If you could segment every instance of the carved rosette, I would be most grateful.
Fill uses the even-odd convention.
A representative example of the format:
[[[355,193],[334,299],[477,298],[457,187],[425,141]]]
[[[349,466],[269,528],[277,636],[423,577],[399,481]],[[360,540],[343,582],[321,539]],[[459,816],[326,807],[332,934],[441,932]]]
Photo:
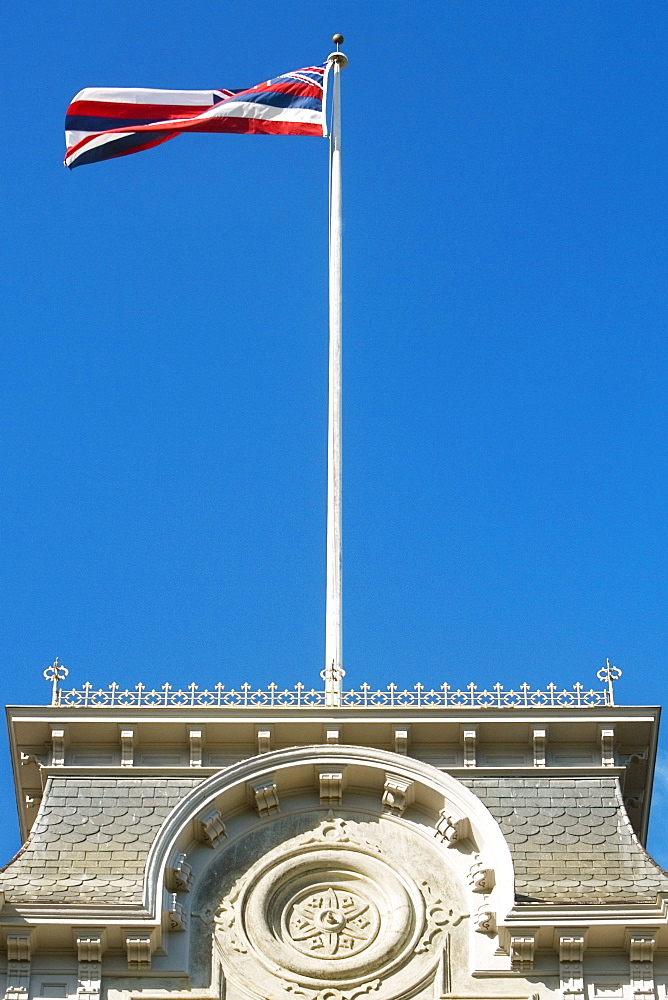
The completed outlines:
[[[330,816],[313,831],[277,846],[248,870],[223,898],[216,917],[216,940],[228,974],[248,993],[261,997],[303,997],[307,1000],[352,1000],[370,992],[384,1000],[396,997],[433,977],[440,953],[438,940],[446,924],[456,925],[462,919],[410,876],[391,858],[385,859],[379,846],[352,832],[356,825]]]

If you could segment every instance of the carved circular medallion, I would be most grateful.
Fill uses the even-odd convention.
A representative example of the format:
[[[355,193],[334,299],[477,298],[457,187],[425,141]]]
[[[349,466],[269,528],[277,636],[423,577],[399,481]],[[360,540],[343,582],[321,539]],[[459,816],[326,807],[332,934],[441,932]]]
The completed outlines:
[[[311,886],[301,891],[288,905],[283,916],[283,925],[286,931],[285,937],[302,953],[317,958],[340,958],[358,954],[376,938],[380,924],[378,909],[372,901],[342,884],[329,882],[315,889]]]
[[[427,910],[424,893],[396,860],[385,857],[381,848],[356,832],[362,825],[328,817],[313,829],[280,844],[265,854],[232,886],[219,907],[216,922],[222,952],[236,968],[242,982],[254,984],[251,991],[256,996],[275,996],[277,989],[300,1000],[352,1000],[379,989],[393,977],[397,990],[403,991],[433,968],[432,944],[443,922],[430,915],[442,901],[438,898]],[[395,998],[395,986],[387,987]]]
[[[423,929],[423,902],[413,884],[406,881],[379,857],[364,853],[348,844],[332,845],[326,841],[305,852],[268,866],[262,864],[242,891],[237,905],[240,919],[237,925],[257,958],[272,968],[279,966],[287,973],[318,981],[354,979],[410,953]]]

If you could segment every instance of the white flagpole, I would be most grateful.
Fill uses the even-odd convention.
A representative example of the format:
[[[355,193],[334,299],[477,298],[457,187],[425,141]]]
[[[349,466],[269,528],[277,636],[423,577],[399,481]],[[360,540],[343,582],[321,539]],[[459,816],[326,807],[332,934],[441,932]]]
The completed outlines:
[[[329,260],[329,392],[328,415],[328,466],[325,654],[325,706],[338,707],[341,702],[342,679],[344,675],[342,660],[342,512],[341,475],[342,453],[341,441],[342,353],[342,224],[341,169],[340,71],[347,63],[347,58],[337,47],[343,42],[343,36],[337,34],[332,37],[338,50],[329,56],[330,70],[333,74],[332,97],[332,122],[330,140]]]

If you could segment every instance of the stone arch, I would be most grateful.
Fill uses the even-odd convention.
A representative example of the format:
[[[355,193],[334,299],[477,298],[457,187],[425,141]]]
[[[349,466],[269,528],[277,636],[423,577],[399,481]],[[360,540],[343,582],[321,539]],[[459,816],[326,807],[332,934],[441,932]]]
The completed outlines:
[[[370,748],[325,745],[278,750],[247,759],[204,780],[172,810],[153,843],[146,866],[145,901],[147,908],[175,930],[190,925],[190,965],[201,967],[213,936],[213,957],[243,996],[292,995],[308,1000],[354,1000],[366,993],[375,993],[379,1000],[393,1000],[419,992],[445,962],[444,950],[455,946],[468,967],[491,967],[498,942],[495,926],[513,906],[513,872],[510,853],[498,825],[480,799],[449,774],[406,756]],[[192,893],[178,894],[178,867],[186,881],[192,869]]]

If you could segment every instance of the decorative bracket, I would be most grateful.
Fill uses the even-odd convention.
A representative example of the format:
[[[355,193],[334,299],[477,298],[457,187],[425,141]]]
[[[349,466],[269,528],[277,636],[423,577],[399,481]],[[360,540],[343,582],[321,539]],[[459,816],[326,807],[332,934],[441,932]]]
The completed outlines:
[[[577,933],[560,934],[558,943],[560,970],[560,980],[562,1000],[585,1000],[585,994],[583,972],[583,962],[585,946],[585,936]]]
[[[547,733],[545,729],[536,729],[533,729],[533,761],[535,767],[546,767],[546,741]]]
[[[394,729],[394,751],[399,754],[407,755],[410,735],[410,727],[406,726],[402,726],[402,727]]]
[[[134,762],[134,738],[135,734],[133,729],[120,729],[121,756],[121,766],[132,767]]]
[[[128,968],[137,971],[150,969],[151,965],[152,947],[152,941],[150,935],[146,935],[126,934],[125,942],[126,946],[127,960]]]
[[[95,1000],[100,997],[101,983],[102,957],[106,941],[106,935],[104,930],[94,929],[89,931],[84,930],[80,931],[75,930],[75,940],[77,951],[78,966],[77,979],[77,996],[84,1000]]]
[[[30,979],[32,944],[32,932],[25,934],[7,934],[7,975],[6,979],[5,1000],[27,1000],[29,989]]]
[[[494,912],[486,908],[484,903],[475,913],[473,919],[474,928],[476,932],[484,934],[494,934],[496,931],[496,916]]]
[[[493,868],[486,868],[483,866],[479,855],[475,855],[474,863],[469,870],[468,875],[468,881],[472,891],[476,893],[490,893],[495,884],[495,874]]]
[[[165,884],[167,889],[172,892],[188,892],[192,881],[192,871],[191,867],[186,861],[186,855],[182,853],[177,856],[173,866],[165,868]]]
[[[325,742],[330,745],[335,745],[340,743],[340,728],[327,728],[325,732]]]
[[[470,838],[471,834],[470,822],[467,816],[454,820],[448,813],[447,809],[443,809],[439,814],[439,818],[436,824],[434,834],[437,838],[446,843],[446,847],[453,847],[461,844],[465,841]]]
[[[190,763],[190,767],[202,767],[202,762],[203,738],[203,733],[201,729],[189,729]]]
[[[62,727],[52,728],[50,733],[52,745],[51,766],[64,766],[65,762],[66,728]]]
[[[218,841],[226,836],[226,828],[220,810],[214,807],[199,817],[197,822],[199,827],[198,834],[199,840],[210,847],[214,847]]]
[[[476,761],[477,727],[462,727],[462,736],[464,748],[464,767],[476,767]]]
[[[532,971],[534,958],[535,946],[535,934],[525,934],[521,936],[511,936],[510,941],[510,951],[511,965],[513,970],[521,972],[528,972]]]
[[[262,754],[270,751],[271,749],[273,735],[273,731],[271,727],[258,727],[256,730],[256,734],[258,754]]]
[[[274,778],[270,777],[256,784],[251,785],[255,806],[260,817],[263,818],[279,811],[279,801],[277,788],[277,784]]]
[[[24,800],[26,808],[28,811],[32,810],[37,811],[42,799],[41,791],[37,790],[31,790],[30,792],[26,792],[24,796]]]
[[[614,728],[602,728],[600,732],[601,744],[601,765],[604,767],[610,767],[615,765],[614,748],[614,740],[615,732]]]
[[[413,799],[414,787],[414,782],[410,780],[397,775],[388,773],[385,780],[382,801],[382,805],[384,812],[397,816],[401,816]]]
[[[168,926],[170,931],[181,931],[185,929],[185,915],[183,907],[178,900],[176,891],[170,895],[170,902],[167,914]]]
[[[653,962],[657,929],[645,929],[638,931],[632,929],[627,931],[627,946],[629,951],[631,987],[634,1000],[653,1000],[656,994],[654,976]]]
[[[331,808],[341,806],[344,783],[344,773],[342,769],[341,771],[318,771],[320,805]]]

